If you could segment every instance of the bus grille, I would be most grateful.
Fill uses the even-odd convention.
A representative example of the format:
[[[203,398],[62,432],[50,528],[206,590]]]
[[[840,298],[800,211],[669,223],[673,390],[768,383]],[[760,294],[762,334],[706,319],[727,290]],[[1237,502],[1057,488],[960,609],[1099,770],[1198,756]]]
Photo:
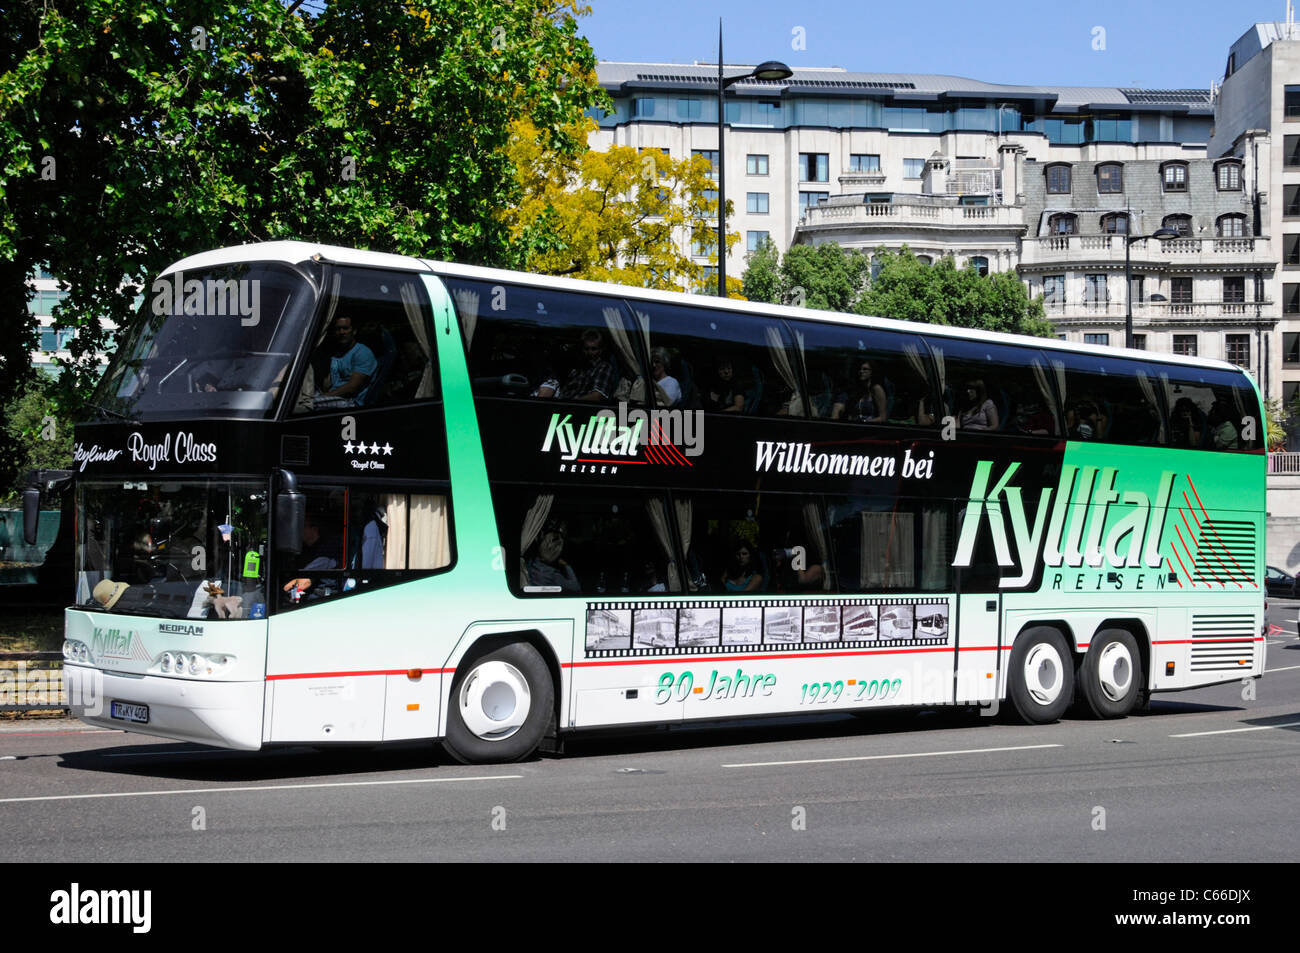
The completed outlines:
[[[1203,613],[1192,616],[1192,631],[1191,670],[1195,672],[1221,671],[1226,672],[1248,669],[1253,664],[1254,640],[1259,626],[1253,613]]]
[[[1204,520],[1198,528],[1195,562],[1192,574],[1194,579],[1255,588],[1255,525],[1245,521]]]

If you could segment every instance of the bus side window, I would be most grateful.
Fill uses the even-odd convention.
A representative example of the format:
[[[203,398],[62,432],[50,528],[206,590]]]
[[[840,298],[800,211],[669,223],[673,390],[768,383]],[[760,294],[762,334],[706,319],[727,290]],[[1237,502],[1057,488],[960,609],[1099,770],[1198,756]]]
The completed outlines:
[[[1067,439],[1105,442],[1132,445],[1167,445],[1193,439],[1187,430],[1174,426],[1182,421],[1170,418],[1178,395],[1164,392],[1156,367],[1135,360],[1063,352],[1051,358],[1065,395]]]
[[[1059,438],[1062,430],[1057,397],[1057,384],[1048,360],[1038,352],[996,344],[956,339],[927,338],[940,371],[947,413],[954,415],[959,431],[1005,433],[1023,437]]]
[[[431,308],[421,283],[412,277],[389,272],[355,268],[335,270],[304,378],[293,413],[297,414],[348,407],[364,408],[440,399],[437,365],[432,353]]]
[[[831,545],[838,574],[838,588],[841,593],[869,593],[897,590],[943,591],[951,588],[952,533],[950,503],[902,499],[884,496],[855,496],[829,499],[827,512]]]

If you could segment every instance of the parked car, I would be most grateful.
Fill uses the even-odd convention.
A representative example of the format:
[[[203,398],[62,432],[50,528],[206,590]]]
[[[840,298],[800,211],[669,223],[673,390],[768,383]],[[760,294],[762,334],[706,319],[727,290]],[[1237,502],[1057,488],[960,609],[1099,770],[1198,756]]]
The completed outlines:
[[[1267,566],[1266,581],[1266,587],[1268,595],[1290,598],[1300,598],[1300,573],[1293,574],[1273,566]]]

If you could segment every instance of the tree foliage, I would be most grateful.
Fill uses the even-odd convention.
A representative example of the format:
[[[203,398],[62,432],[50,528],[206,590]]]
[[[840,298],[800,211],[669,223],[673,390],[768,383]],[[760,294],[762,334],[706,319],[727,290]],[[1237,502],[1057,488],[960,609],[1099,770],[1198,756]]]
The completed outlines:
[[[859,249],[846,249],[837,244],[794,245],[782,256],[770,239],[749,255],[743,281],[745,295],[751,300],[800,305],[811,308],[843,312],[855,312],[867,287],[871,265],[869,257]]]
[[[13,450],[13,468],[5,484],[0,486],[0,503],[13,504],[22,488],[22,481],[28,469],[43,468],[57,469],[70,467],[73,461],[72,450],[73,421],[63,414],[55,399],[52,383],[42,374],[32,381],[22,394],[3,407],[3,419],[0,424]]]
[[[717,198],[708,160],[699,155],[675,160],[656,149],[642,151],[616,144],[605,150],[591,150],[575,155],[548,148],[531,120],[517,121],[509,153],[520,176],[521,202],[504,215],[517,242],[529,249],[525,265],[529,271],[672,290],[701,286],[702,268],[683,245],[683,239],[710,249],[710,261],[716,265]],[[593,130],[591,121],[570,133],[576,137]],[[739,233],[727,233],[728,249],[739,239]],[[729,279],[729,290],[739,292],[740,282]]]
[[[586,10],[575,0],[445,0],[380,4],[364,0],[330,0],[318,18],[288,13],[280,0],[42,0],[16,0],[0,20],[0,323],[0,404],[8,401],[32,378],[28,355],[36,340],[27,279],[43,261],[70,292],[55,314],[61,326],[77,328],[65,389],[84,389],[113,334],[99,330],[99,317],[126,324],[139,286],[176,258],[208,248],[271,239],[296,238],[496,265],[519,265],[529,254],[500,215],[521,193],[507,146],[515,123],[527,116],[550,151],[577,156],[586,146],[578,131],[584,111],[607,102],[596,84],[594,53],[577,31],[576,17]]]

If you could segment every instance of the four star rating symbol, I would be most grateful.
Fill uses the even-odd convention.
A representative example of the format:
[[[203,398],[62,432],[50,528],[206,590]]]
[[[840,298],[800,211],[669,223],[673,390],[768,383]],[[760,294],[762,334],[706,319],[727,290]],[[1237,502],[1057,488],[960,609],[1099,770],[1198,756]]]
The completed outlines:
[[[363,442],[354,443],[349,440],[343,445],[343,449],[346,454],[371,455],[391,455],[394,448],[387,442],[382,447],[376,443],[367,445]]]

